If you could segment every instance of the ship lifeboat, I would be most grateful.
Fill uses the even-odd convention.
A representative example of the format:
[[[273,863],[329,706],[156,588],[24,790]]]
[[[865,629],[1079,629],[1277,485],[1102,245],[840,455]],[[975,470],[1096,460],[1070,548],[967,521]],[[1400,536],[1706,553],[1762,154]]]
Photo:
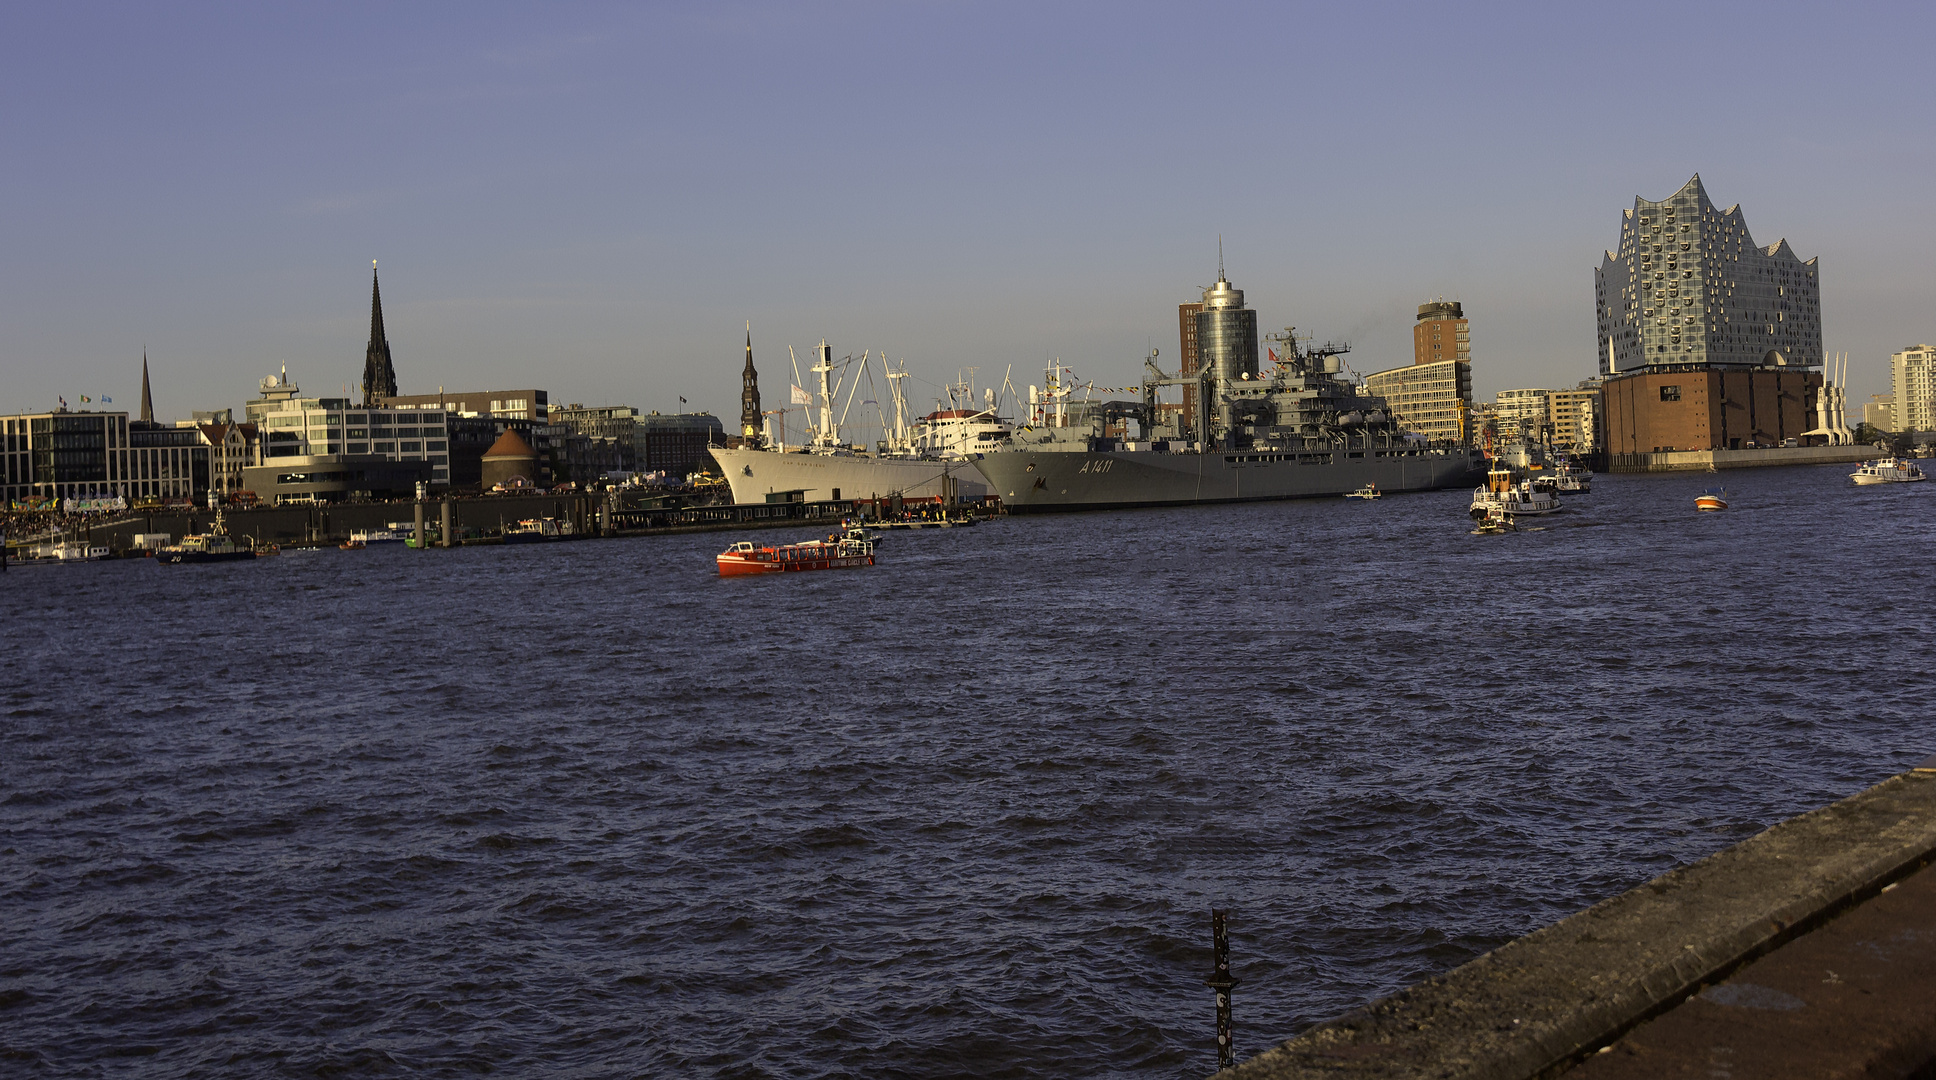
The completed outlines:
[[[1698,496],[1695,502],[1698,511],[1721,511],[1728,508],[1728,503],[1725,497],[1725,489],[1708,489]]]
[[[719,576],[738,576],[860,567],[874,565],[874,543],[868,539],[839,538],[826,541],[812,541],[774,547],[757,547],[749,542],[736,543],[716,557]]]

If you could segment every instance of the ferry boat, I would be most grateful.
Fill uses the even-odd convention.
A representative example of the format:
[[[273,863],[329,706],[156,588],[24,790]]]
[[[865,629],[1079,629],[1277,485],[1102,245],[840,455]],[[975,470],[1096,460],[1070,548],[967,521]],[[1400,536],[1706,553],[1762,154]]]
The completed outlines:
[[[1926,476],[1917,466],[1901,458],[1889,457],[1866,462],[1849,477],[1857,484],[1864,486],[1890,483],[1913,482],[1925,480]]]
[[[1561,510],[1561,504],[1552,492],[1535,487],[1532,481],[1515,481],[1511,468],[1496,459],[1487,474],[1486,483],[1475,490],[1469,509],[1470,516],[1476,521],[1483,521],[1497,513],[1512,517],[1550,514]]]
[[[735,576],[870,566],[874,564],[874,544],[871,540],[855,537],[851,531],[847,536],[772,547],[756,547],[750,542],[739,542],[717,556],[716,562],[719,576]]]
[[[1712,488],[1706,490],[1696,498],[1696,508],[1700,511],[1721,511],[1728,508],[1728,503],[1725,497],[1725,488]]]
[[[386,528],[387,529],[354,531],[350,532],[350,543],[360,547],[404,542],[405,537],[399,532]]]
[[[98,561],[108,559],[111,555],[110,547],[103,545],[92,545],[83,541],[67,541],[56,544],[54,548],[55,559],[60,562],[89,561]]]
[[[239,546],[225,533],[216,532],[208,534],[192,534],[185,536],[180,544],[164,548],[155,555],[156,562],[173,564],[222,562],[254,559],[258,556],[253,548]]]
[[[1358,489],[1345,494],[1345,498],[1371,501],[1379,499],[1383,496],[1374,481]]]

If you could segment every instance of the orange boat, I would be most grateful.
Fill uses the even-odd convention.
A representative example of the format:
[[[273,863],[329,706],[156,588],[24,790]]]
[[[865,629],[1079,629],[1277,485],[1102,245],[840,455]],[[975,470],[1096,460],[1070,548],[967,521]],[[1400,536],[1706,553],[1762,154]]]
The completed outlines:
[[[1728,507],[1724,489],[1708,489],[1696,498],[1696,508],[1700,511],[1725,511]]]
[[[771,547],[756,548],[751,542],[738,542],[715,558],[720,576],[733,576],[869,566],[874,564],[874,544],[870,540],[848,537]]]

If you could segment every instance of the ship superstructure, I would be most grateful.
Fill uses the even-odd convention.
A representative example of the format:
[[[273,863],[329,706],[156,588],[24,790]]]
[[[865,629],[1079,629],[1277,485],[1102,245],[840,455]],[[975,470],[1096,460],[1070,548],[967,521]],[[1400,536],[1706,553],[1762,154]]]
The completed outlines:
[[[1348,344],[1309,345],[1292,327],[1270,337],[1269,363],[1259,366],[1253,313],[1244,307],[1243,295],[1220,274],[1197,315],[1198,368],[1171,376],[1158,367],[1154,351],[1145,361],[1139,400],[1067,401],[1071,388],[1050,379],[1049,405],[1001,449],[978,458],[976,465],[1011,511],[1064,510],[1342,495],[1372,483],[1386,493],[1463,486],[1483,470],[1483,458],[1463,443],[1429,441],[1399,428],[1380,399],[1364,394],[1342,368]],[[1168,386],[1190,387],[1194,415],[1159,408],[1158,393]]]

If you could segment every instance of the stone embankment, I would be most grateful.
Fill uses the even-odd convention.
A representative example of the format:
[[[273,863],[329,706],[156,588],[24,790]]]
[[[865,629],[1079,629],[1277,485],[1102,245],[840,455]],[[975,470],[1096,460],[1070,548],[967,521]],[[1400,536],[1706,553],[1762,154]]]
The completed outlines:
[[[1698,863],[1680,868],[1425,982],[1323,1025],[1217,1075],[1218,1080],[1394,1080],[1401,1078],[1524,1080],[1570,1074],[1585,1078],[1926,1076],[1936,1058],[1936,869],[1924,870],[1936,856],[1936,757],[1856,795],[1782,823]]]

